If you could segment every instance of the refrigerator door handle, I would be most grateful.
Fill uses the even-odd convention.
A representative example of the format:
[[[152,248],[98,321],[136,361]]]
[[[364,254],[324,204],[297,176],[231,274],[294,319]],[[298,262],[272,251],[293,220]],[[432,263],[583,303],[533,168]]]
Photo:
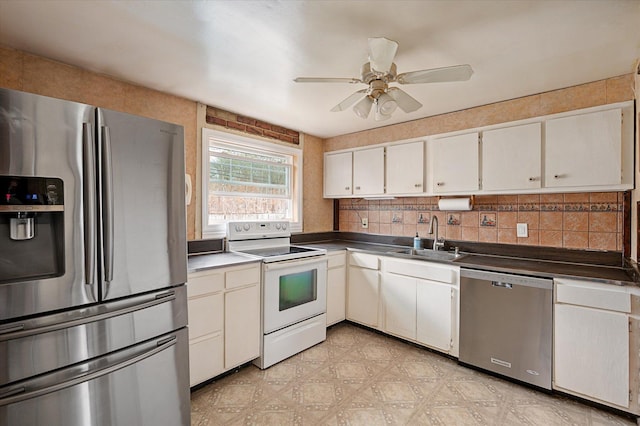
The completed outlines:
[[[138,311],[167,303],[185,297],[184,295],[177,294],[175,290],[171,290],[160,294],[142,296],[132,299],[118,301],[103,305],[91,307],[76,311],[72,314],[66,313],[55,315],[47,316],[45,320],[41,319],[27,320],[23,323],[9,326],[5,328],[0,328],[0,342],[14,339],[23,338],[44,333],[70,328],[76,326],[93,323],[128,314]]]
[[[113,280],[114,252],[114,216],[112,170],[112,158],[110,132],[108,126],[102,126],[102,189],[103,211],[104,252],[105,274],[104,279],[105,283],[102,296],[103,300],[108,292],[109,283]]]
[[[96,189],[95,156],[95,146],[92,131],[92,127],[90,123],[83,123],[82,135],[83,151],[83,167],[84,183],[83,187],[84,213],[84,255],[85,277],[85,290],[89,298],[94,301],[98,300],[95,286],[96,266],[96,232],[96,199],[94,194]]]
[[[127,352],[124,356],[117,353],[106,356],[102,359],[92,360],[84,364],[76,365],[67,369],[53,374],[53,380],[46,384],[47,378],[42,379],[41,386],[36,385],[31,388],[26,382],[14,387],[9,387],[5,390],[0,390],[0,407],[57,391],[107,375],[120,369],[142,361],[157,354],[176,344],[177,336],[173,335],[169,337],[158,340],[154,344],[140,345],[140,349],[134,348]],[[132,354],[133,350],[137,352]]]

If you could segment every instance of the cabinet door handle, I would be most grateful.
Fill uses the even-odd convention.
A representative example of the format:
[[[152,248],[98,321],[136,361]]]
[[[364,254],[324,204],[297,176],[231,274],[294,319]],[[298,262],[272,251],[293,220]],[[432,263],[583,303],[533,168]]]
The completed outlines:
[[[416,184],[415,183],[414,187],[418,188],[422,186],[422,184],[418,184],[420,183]]]
[[[444,186],[444,182],[437,182],[436,185],[439,186]]]
[[[555,174],[554,177],[554,179],[559,179],[564,178],[567,176],[564,174]]]
[[[360,186],[356,186],[355,188],[356,190],[360,190],[362,188]]]
[[[350,187],[348,186],[344,188],[346,189],[344,190],[350,190]]]
[[[534,181],[538,181],[539,179],[539,177],[529,177],[529,179],[528,180],[532,182]]]

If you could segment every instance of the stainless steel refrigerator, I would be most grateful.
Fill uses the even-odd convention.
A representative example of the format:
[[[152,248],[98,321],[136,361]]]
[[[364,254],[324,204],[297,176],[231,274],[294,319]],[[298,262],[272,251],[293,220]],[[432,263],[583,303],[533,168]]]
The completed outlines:
[[[181,126],[86,105],[0,88],[0,425],[94,426],[119,425],[189,425],[190,419],[186,287],[186,245],[184,139]]]

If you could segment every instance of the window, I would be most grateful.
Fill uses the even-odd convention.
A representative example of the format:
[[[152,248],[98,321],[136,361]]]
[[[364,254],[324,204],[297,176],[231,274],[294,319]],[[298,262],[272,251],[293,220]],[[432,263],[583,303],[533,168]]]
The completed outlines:
[[[290,220],[292,231],[302,231],[301,207],[301,177],[302,151],[298,148],[284,146],[234,134],[203,128],[203,180],[202,232],[204,238],[224,236],[226,222],[233,220]]]

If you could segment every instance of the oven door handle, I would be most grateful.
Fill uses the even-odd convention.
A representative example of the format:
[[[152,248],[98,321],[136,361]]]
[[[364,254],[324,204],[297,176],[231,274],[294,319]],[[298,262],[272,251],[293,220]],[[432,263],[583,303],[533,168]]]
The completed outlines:
[[[263,263],[265,272],[284,269],[293,266],[300,266],[311,265],[315,264],[319,265],[323,263],[326,265],[328,261],[327,256],[323,254],[323,255],[304,258],[294,259],[285,261],[268,263]]]

